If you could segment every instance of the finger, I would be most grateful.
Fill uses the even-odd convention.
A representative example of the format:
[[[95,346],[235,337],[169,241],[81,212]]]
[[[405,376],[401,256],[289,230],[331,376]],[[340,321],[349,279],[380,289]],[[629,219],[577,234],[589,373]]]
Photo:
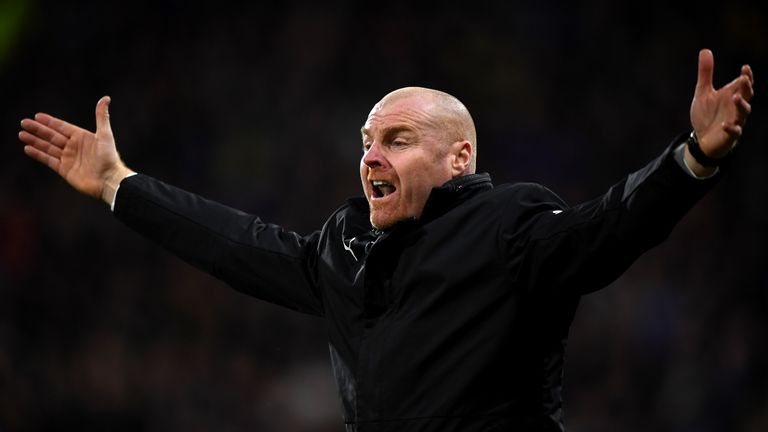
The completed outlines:
[[[703,49],[699,52],[698,69],[698,75],[695,93],[698,95],[704,92],[712,89],[712,81],[714,64],[713,53],[708,49]]]
[[[753,86],[751,81],[747,80],[747,84],[745,86],[743,92],[742,90],[742,94],[747,101],[751,100],[751,99],[754,95],[754,93]]]
[[[62,149],[52,144],[48,141],[41,139],[34,135],[26,131],[21,131],[18,136],[21,141],[27,145],[32,146],[37,149],[58,159],[60,159],[62,154]]]
[[[724,89],[728,89],[729,92],[733,92],[733,94],[740,94],[745,100],[750,100],[754,94],[751,82],[747,75],[741,75],[736,78],[725,86],[724,85]]]
[[[48,127],[55,130],[67,138],[71,136],[80,128],[67,122],[57,118],[44,113],[39,113],[34,116],[35,120]]]
[[[20,122],[22,129],[40,138],[45,140],[62,149],[66,144],[68,140],[65,136],[37,121],[28,119],[25,119]]]
[[[751,106],[740,94],[735,94],[733,98],[737,108],[739,115],[740,113],[740,118],[746,118],[751,112]]]
[[[111,131],[111,127],[109,117],[109,113],[108,109],[111,99],[109,96],[103,96],[98,102],[96,106],[96,114],[97,128],[103,130]]]
[[[754,76],[751,67],[748,65],[743,65],[741,71],[742,74],[748,76],[749,79],[751,84],[754,85]]]
[[[740,138],[742,134],[742,125],[734,124],[723,122],[722,125],[723,130],[734,140]]]
[[[24,147],[24,152],[29,156],[35,160],[47,166],[57,173],[59,168],[60,160],[48,154],[43,152],[32,146],[28,145]]]

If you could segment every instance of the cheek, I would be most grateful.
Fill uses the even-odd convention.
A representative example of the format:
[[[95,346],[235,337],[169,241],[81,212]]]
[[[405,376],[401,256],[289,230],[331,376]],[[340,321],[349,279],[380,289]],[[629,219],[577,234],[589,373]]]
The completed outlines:
[[[438,165],[433,161],[423,161],[419,164],[416,164],[408,170],[409,174],[403,182],[408,186],[403,189],[410,208],[418,210],[422,207],[429,196],[433,188],[442,186],[443,184],[451,179],[450,174],[446,173],[442,165]],[[429,170],[424,168],[429,166]]]
[[[359,169],[361,180],[364,184],[367,180],[368,171],[368,167],[364,162],[362,158],[361,158],[360,162]]]
[[[420,165],[409,171],[409,176],[402,182],[407,186],[403,188],[404,198],[407,202],[408,207],[413,210],[422,207],[433,187],[432,173],[424,170],[424,165]]]

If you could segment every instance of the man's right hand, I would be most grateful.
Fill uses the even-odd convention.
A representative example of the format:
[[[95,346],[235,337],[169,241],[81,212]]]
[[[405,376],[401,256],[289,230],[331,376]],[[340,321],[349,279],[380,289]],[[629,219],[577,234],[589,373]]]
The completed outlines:
[[[111,99],[107,96],[103,96],[96,105],[96,134],[44,113],[35,114],[34,119],[22,119],[21,124],[22,130],[19,134],[19,138],[25,145],[24,150],[26,154],[56,172],[78,191],[111,204],[114,198],[115,191],[121,180],[133,172],[121,161],[117,151],[109,119],[108,106]]]

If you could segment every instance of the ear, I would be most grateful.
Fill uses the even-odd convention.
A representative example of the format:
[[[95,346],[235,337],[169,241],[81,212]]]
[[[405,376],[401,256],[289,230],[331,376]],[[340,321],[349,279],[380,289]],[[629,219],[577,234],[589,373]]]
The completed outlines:
[[[452,155],[451,162],[452,176],[457,177],[462,175],[469,174],[473,147],[471,142],[465,140],[463,141],[458,141],[452,144]]]

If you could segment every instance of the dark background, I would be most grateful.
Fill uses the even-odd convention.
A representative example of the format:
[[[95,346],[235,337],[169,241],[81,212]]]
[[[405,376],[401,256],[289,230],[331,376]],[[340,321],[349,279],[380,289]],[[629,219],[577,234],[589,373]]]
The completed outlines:
[[[766,253],[767,130],[761,79],[768,75],[768,18],[751,3],[734,1],[683,7],[609,1],[506,3],[473,2],[427,7],[405,3],[311,2],[233,4],[220,1],[192,7],[183,1],[125,2],[0,1],[0,406],[0,431],[53,430],[241,431],[341,431],[342,423],[321,321],[248,298],[186,265],[122,226],[103,203],[78,195],[48,169],[25,157],[17,137],[19,120],[42,110],[93,130],[95,102],[104,94],[112,96],[111,119],[121,155],[130,167],[303,233],[317,229],[345,197],[358,195],[359,129],[372,105],[387,92],[407,84],[437,88],[456,95],[470,108],[479,130],[478,170],[491,172],[495,182],[532,181],[544,183],[572,204],[592,197],[660,153],[675,135],[689,129],[688,110],[695,83],[698,49],[708,46],[715,53],[715,83],[719,87],[738,75],[740,64],[751,63],[757,76],[754,108],[730,173],[686,217],[666,243],[646,254],[613,285],[584,299],[573,326],[566,368],[565,416],[569,431],[768,431],[768,275]]]

